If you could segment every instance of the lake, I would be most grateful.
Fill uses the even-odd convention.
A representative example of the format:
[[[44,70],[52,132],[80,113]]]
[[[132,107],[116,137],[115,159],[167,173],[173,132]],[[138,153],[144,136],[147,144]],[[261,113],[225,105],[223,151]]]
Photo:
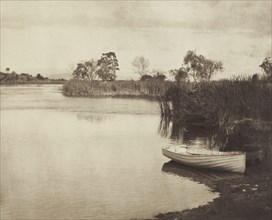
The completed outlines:
[[[177,175],[173,172],[164,172],[165,166],[169,161],[161,152],[161,147],[173,143],[173,140],[163,136],[158,131],[160,120],[159,106],[157,102],[140,99],[100,98],[69,98],[62,95],[61,90],[62,85],[24,85],[22,86],[1,86],[1,219],[116,219],[149,218],[157,214],[193,208],[210,202],[219,195],[213,192],[205,185],[193,180],[189,177]]]

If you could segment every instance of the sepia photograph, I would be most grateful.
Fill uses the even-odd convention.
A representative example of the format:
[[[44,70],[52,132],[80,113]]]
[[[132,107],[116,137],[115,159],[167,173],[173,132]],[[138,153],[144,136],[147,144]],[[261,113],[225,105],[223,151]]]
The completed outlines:
[[[272,0],[63,0],[0,0],[0,220],[222,220],[272,220]]]

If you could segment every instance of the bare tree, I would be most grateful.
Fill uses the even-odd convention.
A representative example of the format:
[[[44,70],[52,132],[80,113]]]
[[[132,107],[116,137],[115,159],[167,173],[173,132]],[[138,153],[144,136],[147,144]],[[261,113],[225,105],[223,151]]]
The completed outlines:
[[[147,74],[148,72],[148,68],[150,64],[150,61],[148,59],[143,56],[138,56],[136,57],[135,57],[132,63],[132,64],[134,68],[134,72],[140,75],[141,78],[142,76]]]

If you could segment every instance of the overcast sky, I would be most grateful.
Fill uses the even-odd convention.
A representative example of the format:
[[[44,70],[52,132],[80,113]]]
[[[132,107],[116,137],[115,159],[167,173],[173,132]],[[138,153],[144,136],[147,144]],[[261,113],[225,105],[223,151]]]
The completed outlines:
[[[99,59],[102,53],[111,51],[115,52],[119,61],[120,70],[117,74],[119,79],[128,79],[135,78],[131,63],[135,56],[143,55],[149,59],[151,63],[150,69],[158,69],[167,71],[181,66],[183,58],[188,50],[196,50],[197,53],[224,63],[225,70],[220,77],[228,78],[233,75],[246,74],[252,74],[260,71],[259,65],[265,57],[271,56],[271,0],[265,1],[174,1],[167,2],[163,1],[103,1],[1,1],[1,71],[8,67],[18,73],[25,72],[32,74],[40,73],[44,75],[55,73],[70,73],[80,60]]]

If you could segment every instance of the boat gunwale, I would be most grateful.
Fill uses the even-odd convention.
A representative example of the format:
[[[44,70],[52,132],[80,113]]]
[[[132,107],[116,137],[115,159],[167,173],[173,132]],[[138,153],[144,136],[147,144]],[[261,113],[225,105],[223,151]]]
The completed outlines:
[[[167,146],[162,148],[162,150],[164,150],[168,152],[180,155],[193,156],[200,156],[205,157],[203,156],[212,157],[217,157],[224,156],[222,157],[229,156],[237,156],[246,155],[246,152],[238,151],[218,151],[203,149],[205,150],[213,152],[219,153],[221,154],[205,154],[197,153],[181,152],[176,152],[169,150],[168,149],[173,146]],[[186,146],[182,147],[178,146],[181,148],[189,149],[187,148],[190,148]]]

